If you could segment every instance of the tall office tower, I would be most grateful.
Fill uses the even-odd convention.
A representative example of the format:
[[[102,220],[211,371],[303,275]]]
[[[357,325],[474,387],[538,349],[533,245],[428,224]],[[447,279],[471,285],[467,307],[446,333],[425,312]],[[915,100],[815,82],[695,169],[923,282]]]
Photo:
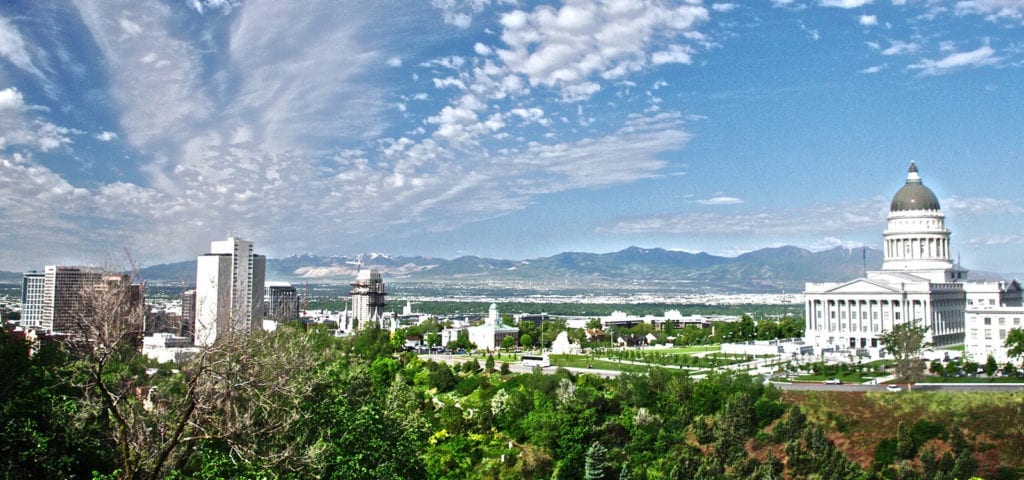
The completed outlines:
[[[279,321],[295,320],[299,318],[299,299],[296,288],[285,282],[272,282],[267,284],[265,297],[266,315],[268,319]]]
[[[352,303],[352,310],[356,324],[355,329],[365,329],[372,321],[378,323],[383,314],[386,304],[384,283],[378,269],[361,269],[357,275],[356,281],[351,284],[353,288],[350,292]]]
[[[181,316],[181,323],[178,329],[178,335],[185,337],[192,337],[195,331],[196,305],[196,290],[192,289],[181,293],[180,298],[182,307]]]
[[[41,326],[43,317],[43,306],[45,274],[35,271],[25,272],[23,276],[21,301],[22,305],[20,325],[24,328],[38,328]]]
[[[102,283],[102,269],[87,267],[50,265],[45,267],[44,274],[42,318],[39,328],[56,333],[73,333],[87,312],[86,306],[82,300],[83,293],[86,288],[94,287]]]
[[[230,237],[224,241],[212,241],[210,253],[197,257],[195,346],[211,346],[219,336],[234,334],[248,334],[262,327],[264,308],[264,285],[266,261],[265,257],[254,253],[252,242]]]

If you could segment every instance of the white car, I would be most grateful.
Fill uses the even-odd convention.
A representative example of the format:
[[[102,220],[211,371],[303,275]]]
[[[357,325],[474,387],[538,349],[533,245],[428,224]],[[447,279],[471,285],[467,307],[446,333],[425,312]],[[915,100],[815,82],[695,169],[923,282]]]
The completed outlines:
[[[833,379],[828,379],[824,380],[823,384],[836,385],[842,384],[841,380],[837,378],[831,378]]]
[[[890,384],[886,386],[886,390],[890,392],[898,392],[902,391],[902,388],[898,385],[892,384]]]

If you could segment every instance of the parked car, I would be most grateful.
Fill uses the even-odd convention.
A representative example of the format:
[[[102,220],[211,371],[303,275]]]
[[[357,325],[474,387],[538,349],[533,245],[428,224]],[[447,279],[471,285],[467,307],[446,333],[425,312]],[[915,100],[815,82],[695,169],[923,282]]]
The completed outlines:
[[[832,379],[827,379],[822,383],[826,384],[835,385],[842,384],[841,380],[837,378],[830,378]]]
[[[893,384],[889,384],[888,386],[887,384],[886,390],[889,392],[898,392],[902,391],[902,390],[901,386]]]

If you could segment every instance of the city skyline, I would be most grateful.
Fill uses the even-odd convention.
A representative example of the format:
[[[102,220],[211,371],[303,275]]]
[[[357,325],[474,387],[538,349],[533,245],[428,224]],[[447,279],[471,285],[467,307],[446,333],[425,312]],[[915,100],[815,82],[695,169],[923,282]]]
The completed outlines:
[[[146,266],[202,255],[210,240],[235,235],[255,242],[272,259],[307,251],[325,255],[367,252],[445,257],[537,258],[565,251],[611,252],[633,245],[733,255],[784,244],[817,250],[838,246],[879,248],[889,202],[913,159],[945,211],[953,255],[970,269],[998,272],[1024,272],[1020,187],[1024,90],[1018,79],[1024,62],[1024,0],[980,0],[949,2],[843,0],[738,2],[435,0],[431,2],[389,2],[188,0],[161,2],[10,2],[0,7],[0,268],[17,272],[52,264],[96,264],[120,254],[124,245]]]

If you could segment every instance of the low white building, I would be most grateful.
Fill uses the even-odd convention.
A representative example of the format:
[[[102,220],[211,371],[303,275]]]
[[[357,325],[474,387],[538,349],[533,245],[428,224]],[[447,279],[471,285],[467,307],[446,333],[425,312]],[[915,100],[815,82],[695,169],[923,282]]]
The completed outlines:
[[[182,363],[192,356],[199,352],[199,347],[194,347],[191,337],[178,336],[171,333],[159,332],[143,338],[143,344],[142,353],[148,357],[162,363],[171,362],[178,363]]]
[[[1020,284],[1014,280],[1010,282],[978,282],[968,284],[964,287],[968,290],[968,303],[965,320],[966,327],[965,354],[966,359],[979,363],[985,363],[991,354],[1001,366],[1010,360],[1016,362],[1021,359],[1009,359],[1005,345],[1006,338],[1010,330],[1024,328],[1024,309]]]
[[[519,329],[517,327],[504,325],[499,316],[496,304],[491,304],[488,315],[482,325],[468,327],[469,341],[474,344],[478,349],[493,350],[501,346],[502,341],[506,337],[511,337],[518,342]]]

